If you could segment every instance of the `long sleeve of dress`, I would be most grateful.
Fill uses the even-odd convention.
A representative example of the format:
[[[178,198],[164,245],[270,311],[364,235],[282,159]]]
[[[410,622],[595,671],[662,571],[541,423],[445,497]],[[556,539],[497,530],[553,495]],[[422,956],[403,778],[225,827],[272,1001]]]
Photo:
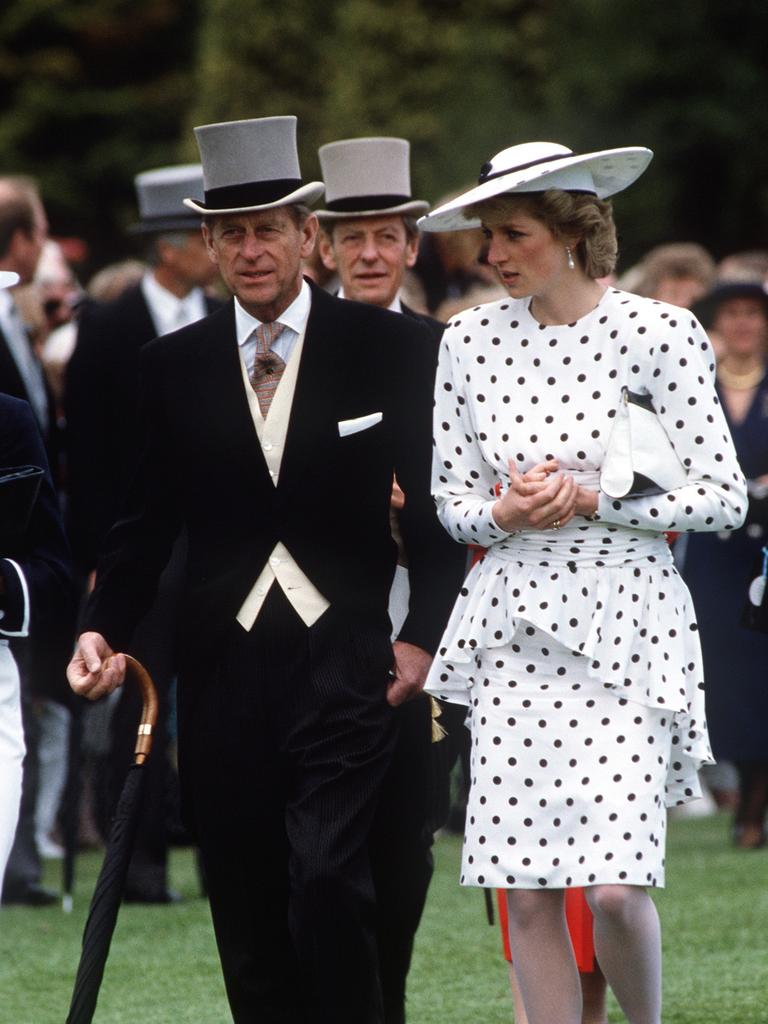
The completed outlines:
[[[742,524],[747,508],[746,486],[714,384],[714,358],[708,338],[698,322],[685,310],[680,310],[680,319],[667,315],[652,321],[655,337],[646,342],[648,346],[629,367],[628,385],[632,391],[650,394],[658,417],[688,473],[688,483],[676,490],[659,495],[617,500],[601,494],[598,511],[601,520],[642,529],[687,532],[733,530]]]
[[[509,535],[494,522],[492,509],[497,499],[495,488],[501,478],[484,458],[480,448],[480,438],[472,422],[471,412],[464,395],[464,386],[458,361],[453,358],[451,348],[458,340],[459,325],[448,324],[440,350],[435,391],[434,429],[435,446],[433,455],[432,486],[440,521],[453,538],[461,543],[488,547]]]

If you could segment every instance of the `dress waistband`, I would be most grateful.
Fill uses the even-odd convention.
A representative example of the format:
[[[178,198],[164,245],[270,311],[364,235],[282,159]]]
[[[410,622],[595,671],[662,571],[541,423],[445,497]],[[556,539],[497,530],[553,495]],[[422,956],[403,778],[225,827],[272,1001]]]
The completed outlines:
[[[488,556],[510,562],[533,566],[582,567],[613,567],[631,565],[667,565],[672,563],[672,554],[663,534],[639,532],[598,523],[589,523],[577,518],[575,526],[570,523],[562,529],[541,531],[527,530],[512,535],[488,549]]]
[[[600,491],[600,470],[585,470],[571,469],[561,471],[573,478],[579,485],[591,490]]]

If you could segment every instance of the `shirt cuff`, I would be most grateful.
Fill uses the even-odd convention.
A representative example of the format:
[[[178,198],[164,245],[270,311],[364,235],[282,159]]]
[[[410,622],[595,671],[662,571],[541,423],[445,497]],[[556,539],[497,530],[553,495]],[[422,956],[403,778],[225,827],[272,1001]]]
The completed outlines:
[[[519,530],[513,530],[509,531],[498,524],[493,513],[493,509],[498,499],[494,499],[489,505],[488,512],[488,517],[491,528],[498,530],[501,535],[502,533],[502,538],[511,536],[520,532]]]

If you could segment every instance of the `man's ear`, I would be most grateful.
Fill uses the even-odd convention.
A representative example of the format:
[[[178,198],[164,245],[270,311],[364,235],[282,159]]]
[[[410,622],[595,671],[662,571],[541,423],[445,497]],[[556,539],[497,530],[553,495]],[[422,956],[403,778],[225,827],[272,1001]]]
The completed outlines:
[[[417,261],[419,248],[419,236],[417,235],[408,237],[405,253],[405,264],[407,268],[412,268]]]
[[[211,231],[208,225],[202,222],[201,227],[201,231],[208,255],[211,261],[218,266],[218,258],[213,244]]]
[[[319,234],[318,245],[319,253],[323,264],[327,270],[334,271],[338,270],[332,242],[328,234],[322,229]]]

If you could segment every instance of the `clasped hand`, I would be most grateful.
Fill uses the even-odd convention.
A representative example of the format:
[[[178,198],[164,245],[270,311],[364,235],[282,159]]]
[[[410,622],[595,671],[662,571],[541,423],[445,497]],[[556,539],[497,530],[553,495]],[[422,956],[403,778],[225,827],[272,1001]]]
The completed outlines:
[[[503,529],[510,532],[526,529],[542,530],[562,527],[576,515],[589,516],[597,510],[598,494],[577,484],[571,474],[558,472],[560,466],[556,460],[549,460],[535,466],[522,476],[511,459],[509,465],[510,486],[493,506],[493,516],[496,523]]]

